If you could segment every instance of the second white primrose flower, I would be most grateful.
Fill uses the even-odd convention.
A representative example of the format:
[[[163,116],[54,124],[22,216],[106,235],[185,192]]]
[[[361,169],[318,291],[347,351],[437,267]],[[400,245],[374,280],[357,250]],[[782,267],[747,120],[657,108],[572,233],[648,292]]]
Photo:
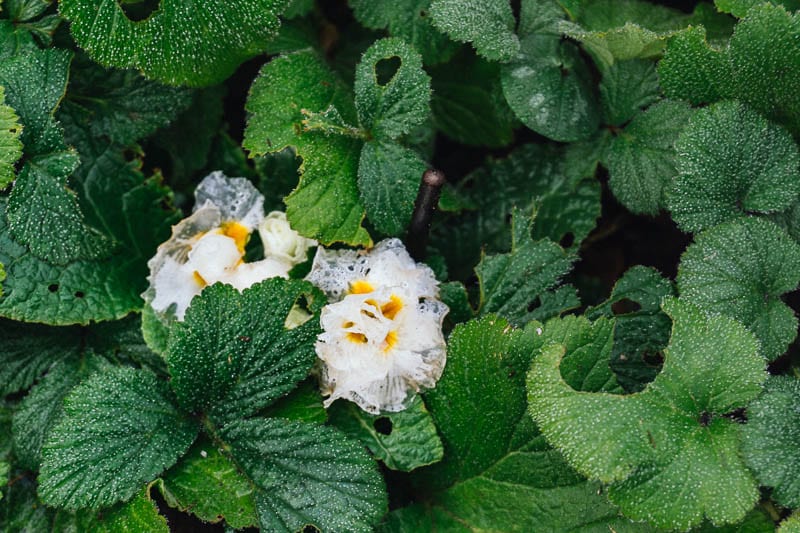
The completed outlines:
[[[150,287],[143,295],[146,301],[160,316],[172,316],[181,321],[193,297],[201,292],[205,286],[218,282],[227,283],[241,291],[257,282],[272,277],[286,277],[293,266],[305,260],[307,249],[317,243],[299,235],[290,228],[283,212],[272,212],[265,218],[263,208],[264,198],[247,178],[229,178],[220,172],[214,172],[202,180],[195,192],[194,213],[173,227],[171,239],[159,246],[156,254],[148,263],[150,270]],[[252,233],[257,228],[264,244],[265,256],[263,260],[244,263],[245,247]]]
[[[446,359],[446,349],[441,325],[449,308],[438,299],[438,284],[429,266],[415,263],[399,239],[387,239],[368,251],[333,251],[319,248],[307,279],[323,290],[332,303],[323,308],[320,321],[324,331],[318,338],[316,350],[321,363],[320,379],[323,394],[329,395],[325,402],[326,407],[339,397],[351,400],[370,413],[404,410],[417,391],[434,387],[442,373]]]

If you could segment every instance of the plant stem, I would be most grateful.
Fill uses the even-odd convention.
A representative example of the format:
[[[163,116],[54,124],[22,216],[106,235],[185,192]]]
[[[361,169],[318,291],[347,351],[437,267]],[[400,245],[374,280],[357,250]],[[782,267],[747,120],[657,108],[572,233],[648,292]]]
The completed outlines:
[[[446,181],[445,176],[442,172],[434,169],[428,169],[423,173],[410,224],[406,243],[410,254],[416,261],[422,261],[425,257],[432,216],[438,202],[442,188]]]

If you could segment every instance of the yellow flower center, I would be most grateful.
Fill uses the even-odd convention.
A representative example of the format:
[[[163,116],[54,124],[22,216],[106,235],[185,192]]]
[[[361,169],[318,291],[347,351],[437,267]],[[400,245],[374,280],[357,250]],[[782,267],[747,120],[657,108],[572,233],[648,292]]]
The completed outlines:
[[[349,294],[366,294],[374,291],[374,287],[370,283],[365,280],[358,280],[350,283],[350,287]]]
[[[195,282],[201,287],[204,287],[208,285],[207,281],[201,276],[199,272],[195,270],[193,273],[193,277]]]
[[[235,221],[223,223],[220,230],[221,234],[233,239],[235,242],[237,247],[241,253],[244,253],[245,248],[250,232],[245,226]]]

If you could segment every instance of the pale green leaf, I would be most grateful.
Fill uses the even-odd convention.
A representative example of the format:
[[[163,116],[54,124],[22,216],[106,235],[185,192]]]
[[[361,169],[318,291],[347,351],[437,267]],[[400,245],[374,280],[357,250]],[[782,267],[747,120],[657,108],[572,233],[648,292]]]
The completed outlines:
[[[314,341],[320,330],[317,320],[309,320],[294,329],[285,329],[286,318],[296,301],[305,299],[312,314],[318,311],[324,303],[323,295],[306,282],[273,278],[254,285],[241,293],[231,286],[218,283],[207,288],[191,302],[184,320],[173,324],[166,356],[171,376],[171,384],[181,405],[190,412],[208,412],[218,424],[256,413],[293,389],[308,373],[315,360]]]
[[[352,8],[356,19],[366,27],[374,29],[387,29],[391,36],[401,38],[410,44],[421,54],[426,65],[430,65],[446,61],[457,50],[457,45],[451,41],[431,24],[430,7],[433,0],[349,0],[349,4]]]
[[[149,495],[149,489],[145,489],[128,502],[119,504],[109,509],[105,509],[97,513],[80,510],[75,518],[75,527],[78,531],[88,533],[169,533],[170,529],[164,516],[160,515],[156,505]],[[53,530],[69,531],[71,529],[60,529],[58,520],[54,520]]]
[[[672,185],[667,202],[673,218],[683,231],[698,231],[732,219],[744,213],[774,213],[788,208],[800,195],[800,181],[796,180],[800,167],[800,154],[792,137],[785,129],[770,122],[743,104],[732,102],[719,102],[699,111],[691,118],[676,142],[678,175]]]
[[[379,141],[375,140],[365,143],[362,149],[358,169],[358,183],[361,199],[366,208],[368,218],[379,232],[396,237],[402,234],[410,221],[423,172],[427,169],[427,165],[416,152],[392,141]]]
[[[358,195],[356,179],[362,142],[355,139],[336,136],[327,136],[318,132],[303,132],[300,126],[304,117],[302,111],[321,112],[333,105],[348,124],[357,123],[355,109],[350,92],[313,51],[301,51],[272,60],[263,68],[251,88],[246,108],[250,115],[245,133],[244,146],[253,156],[275,151],[291,146],[303,160],[299,186],[286,198],[287,216],[293,228],[303,234],[327,244],[338,241],[356,245],[370,243],[370,237],[361,224],[365,214]]]
[[[504,254],[499,254],[482,257],[481,261],[475,269],[480,285],[480,314],[494,313],[503,316],[516,325],[523,325],[531,319],[532,305],[537,297],[545,291],[554,287],[571,269],[575,257],[548,239],[534,241],[531,236],[531,227],[525,217],[516,210],[511,223],[513,240],[511,252]]]
[[[744,428],[742,448],[745,459],[756,475],[761,484],[773,488],[772,497],[775,501],[788,508],[800,508],[800,413],[796,407],[800,402],[800,380],[786,376],[773,376],[767,383],[763,395],[751,404],[747,410],[747,423]]]
[[[5,89],[0,85],[0,190],[6,187],[15,179],[15,170],[14,165],[18,161],[22,154],[22,144],[19,139],[22,128],[19,123],[19,118],[11,107],[5,104]]]
[[[472,43],[478,53],[489,60],[504,61],[512,59],[519,50],[520,43],[514,32],[515,20],[509,0],[432,0],[430,11],[433,25],[456,41]]]
[[[287,0],[238,0],[234,3],[223,0],[213,0],[197,3],[184,0],[161,0],[156,11],[143,21],[131,21],[116,0],[64,0],[58,3],[61,15],[70,21],[71,32],[78,45],[88,52],[92,59],[104,65],[123,68],[138,67],[148,76],[173,85],[184,84],[199,86],[210,85],[223,81],[244,61],[258,54],[275,34],[279,25],[278,15],[286,6]]]
[[[125,368],[119,368],[94,375],[73,390],[65,400],[63,417],[52,430],[42,451],[43,461],[39,476],[39,496],[48,504],[69,509],[104,507],[131,497],[146,483],[152,480],[178,459],[195,439],[199,429],[196,421],[187,417],[175,407],[167,383],[159,380],[150,372]]]
[[[796,511],[781,523],[779,528],[777,529],[778,533],[800,533],[800,512]]]
[[[282,419],[261,419],[237,420],[223,429],[221,435],[229,444],[232,455],[259,490],[256,496],[256,510],[262,530],[292,533],[309,524],[321,530],[369,532],[386,511],[387,503],[383,482],[374,462],[358,444],[332,428]]]
[[[627,396],[576,391],[565,382],[559,368],[566,349],[560,344],[546,344],[534,359],[528,378],[529,411],[549,442],[562,452],[570,464],[589,477],[611,484],[609,496],[627,517],[637,520],[646,520],[657,527],[685,530],[707,518],[717,525],[740,521],[758,500],[757,484],[739,455],[740,425],[722,416],[744,406],[759,394],[766,377],[764,358],[760,355],[755,337],[735,320],[717,315],[707,315],[693,304],[669,298],[662,307],[674,322],[663,370],[643,392]]]
[[[764,0],[714,0],[715,7],[721,12],[729,13],[738,18],[744,17],[748,14],[749,10],[764,3]],[[795,11],[800,8],[800,2],[797,0],[770,0],[771,3],[784,6],[788,11]]]
[[[255,526],[257,522],[255,510],[254,493],[255,489],[251,482],[239,472],[234,463],[206,438],[198,439],[181,460],[163,475],[158,484],[159,489],[170,506],[195,515],[203,521],[215,523],[224,519],[225,523],[231,527],[238,529]]]
[[[442,459],[443,449],[432,419],[422,400],[417,396],[411,404],[403,411],[378,415],[372,415],[363,411],[351,402],[336,402],[330,409],[331,423],[350,437],[360,440],[371,452],[389,468],[395,470],[408,471],[437,462]]]
[[[635,213],[656,215],[665,204],[665,195],[677,174],[676,163],[677,154],[675,144],[679,136],[693,112],[689,106],[682,102],[665,100],[655,104],[643,113],[638,114],[612,142],[608,155],[609,186],[617,199],[630,210]]]
[[[557,141],[575,141],[587,138],[597,129],[601,114],[588,67],[579,53],[577,46],[554,35],[531,34],[522,40],[520,53],[502,67],[501,74],[502,89],[508,103],[519,119],[528,127],[540,134]]]
[[[766,220],[755,218],[743,218],[714,227],[698,235],[683,255],[678,269],[677,282],[680,296],[710,312],[720,313],[734,318],[749,327],[761,343],[761,353],[771,361],[784,353],[797,334],[798,321],[794,313],[781,299],[781,294],[795,290],[800,280],[800,246],[774,224]]]

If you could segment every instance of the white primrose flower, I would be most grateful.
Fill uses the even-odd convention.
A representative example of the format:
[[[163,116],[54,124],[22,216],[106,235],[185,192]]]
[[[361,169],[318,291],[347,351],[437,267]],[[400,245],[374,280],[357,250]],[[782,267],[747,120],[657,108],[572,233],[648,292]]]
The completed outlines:
[[[323,308],[320,319],[323,330],[315,346],[320,362],[321,391],[329,397],[324,402],[326,407],[339,397],[351,400],[370,413],[404,410],[417,391],[434,387],[442,373],[446,359],[446,349],[441,325],[449,308],[438,299],[438,284],[430,268],[414,262],[399,239],[387,239],[368,251],[332,251],[319,247],[307,279],[324,291],[332,302]]]
[[[258,227],[258,231],[262,242],[265,256],[283,259],[293,264],[299,264],[306,260],[308,249],[317,245],[317,241],[303,237],[289,225],[285,212],[279,211],[272,211],[262,220]]]
[[[147,303],[160,315],[171,315],[181,321],[193,297],[200,293],[205,286],[218,282],[229,284],[241,291],[259,281],[276,276],[287,277],[290,270],[299,260],[299,253],[291,260],[283,255],[274,256],[266,254],[264,260],[244,263],[245,247],[251,234],[264,220],[263,204],[264,198],[247,178],[229,178],[220,172],[214,172],[202,180],[195,192],[196,201],[192,215],[173,226],[171,238],[159,246],[156,255],[148,262],[150,286],[143,295]]]

